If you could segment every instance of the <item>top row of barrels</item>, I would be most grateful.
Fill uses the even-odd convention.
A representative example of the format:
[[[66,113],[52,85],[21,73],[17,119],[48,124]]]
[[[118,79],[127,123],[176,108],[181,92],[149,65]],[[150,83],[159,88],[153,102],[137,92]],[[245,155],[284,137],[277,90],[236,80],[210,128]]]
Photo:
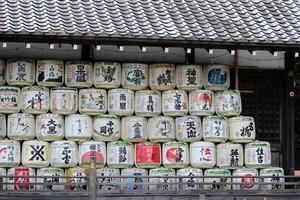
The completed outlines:
[[[83,88],[88,88],[92,87],[108,89],[117,88],[121,86],[126,89],[137,90],[147,89],[149,85],[152,90],[162,91],[174,89],[176,87],[187,91],[200,89],[203,87],[206,89],[215,91],[228,89],[230,84],[230,75],[229,66],[223,65],[206,65],[202,67],[201,65],[187,65],[161,64],[123,63],[122,65],[117,62],[97,62],[93,63],[88,61],[67,61],[66,63],[58,60],[38,60],[36,65],[35,60],[26,59],[20,60],[12,59],[7,61],[5,66],[4,60],[0,60],[0,84],[4,85],[6,81],[8,85],[21,87],[33,85],[36,81],[38,85],[48,87],[58,87],[64,84],[68,87]]]

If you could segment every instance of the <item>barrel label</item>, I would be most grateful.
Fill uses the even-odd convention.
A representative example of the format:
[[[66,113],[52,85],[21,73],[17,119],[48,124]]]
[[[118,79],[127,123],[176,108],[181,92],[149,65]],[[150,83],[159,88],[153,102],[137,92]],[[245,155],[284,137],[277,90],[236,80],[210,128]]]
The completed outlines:
[[[8,81],[13,82],[22,82],[33,81],[34,77],[33,78],[34,72],[34,67],[33,63],[21,61],[17,61],[19,62],[12,62],[9,64],[8,71]]]
[[[134,95],[133,94],[125,93],[114,93],[109,95],[109,109],[112,111],[131,111],[134,109],[133,106]]]
[[[161,163],[161,160],[160,149],[159,145],[137,145],[136,148],[136,163],[139,164],[146,164]]]
[[[30,185],[28,184],[29,182],[29,178],[25,176],[30,176],[30,173],[28,168],[16,168],[14,171],[13,177],[14,176],[23,176],[21,177],[14,177],[14,190],[28,190],[30,189]]]
[[[0,145],[0,163],[11,163],[15,162],[15,156],[19,156],[17,155],[15,155],[16,150],[17,151],[16,147],[12,144],[7,144],[9,145]]]
[[[23,109],[36,109],[40,110],[45,109],[49,109],[49,94],[44,91],[24,91],[23,93],[22,91],[23,105]]]
[[[1,91],[0,94],[0,106],[3,107],[8,107],[17,108],[19,103],[19,99],[18,94],[17,92],[7,91]]]
[[[146,112],[151,113],[156,112],[160,112],[161,103],[160,102],[160,96],[158,95],[140,95],[135,97],[137,98],[136,102],[137,104],[136,107],[138,112]]]
[[[97,84],[106,83],[115,84],[119,84],[120,80],[119,76],[120,74],[120,64],[116,63],[110,63],[106,62],[98,65],[95,65],[95,83]]]
[[[100,93],[102,92],[93,91],[91,91],[93,92],[80,94],[80,109],[84,111],[92,111],[94,112],[101,111],[105,112],[106,110],[106,103],[107,105],[106,98],[106,94],[104,95]]]
[[[40,82],[45,82],[62,83],[63,81],[63,63],[61,62],[48,62],[42,61],[38,63],[39,65],[37,68],[37,72],[38,76],[37,81]]]
[[[52,101],[51,103],[53,110],[71,111],[73,111],[77,109],[76,107],[77,105],[77,92],[75,91],[64,91],[66,92],[61,91],[60,92],[56,92],[52,94]]]
[[[208,75],[208,82],[211,84],[225,84],[227,81],[227,72],[223,69],[213,69],[209,71],[207,77]]]
[[[213,101],[213,93],[204,92],[202,93],[191,93],[190,98],[190,110],[195,111],[209,111],[214,112]]]
[[[253,188],[255,181],[255,180],[252,174],[245,174],[241,179],[241,183],[242,183],[244,188],[246,189],[250,189]]]

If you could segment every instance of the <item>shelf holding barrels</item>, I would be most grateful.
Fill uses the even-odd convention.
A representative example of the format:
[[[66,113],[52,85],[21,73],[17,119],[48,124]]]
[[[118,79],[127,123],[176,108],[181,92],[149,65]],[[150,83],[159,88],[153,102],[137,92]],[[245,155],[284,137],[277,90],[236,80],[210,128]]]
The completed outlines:
[[[70,190],[86,190],[85,186],[88,167],[94,162],[98,176],[156,176],[156,178],[110,178],[110,183],[123,184],[120,188],[108,184],[107,179],[97,180],[108,185],[100,185],[97,189],[106,190],[120,189],[126,191],[197,189],[257,189],[254,185],[243,182],[258,182],[250,176],[284,175],[282,168],[271,168],[271,156],[270,143],[263,141],[255,141],[256,136],[255,121],[253,117],[240,115],[242,111],[240,91],[229,89],[230,81],[229,65],[188,65],[131,63],[105,62],[69,61],[65,63],[59,60],[38,60],[36,68],[34,60],[14,60],[7,61],[6,75],[1,83],[0,92],[0,173],[10,175],[45,175],[58,177],[43,180],[53,184],[53,187],[37,185],[35,189],[60,190],[58,183],[65,182]],[[22,184],[4,187],[10,190],[33,190],[30,184],[33,178],[19,180]],[[178,179],[183,184],[173,184],[177,179],[165,176],[188,176]],[[241,183],[242,185],[233,186],[220,184],[226,180],[230,183]],[[266,184],[264,189],[277,189],[278,183],[276,187]],[[215,178],[192,178],[201,175],[217,177]],[[78,176],[78,178],[58,178],[65,175]],[[136,181],[151,185],[146,188]],[[246,178],[225,178],[232,175]],[[281,183],[283,179],[271,179]],[[265,182],[271,182],[269,178],[264,178]],[[203,187],[198,183],[208,183]],[[2,182],[15,182],[10,179]],[[43,182],[38,177],[36,182]]]

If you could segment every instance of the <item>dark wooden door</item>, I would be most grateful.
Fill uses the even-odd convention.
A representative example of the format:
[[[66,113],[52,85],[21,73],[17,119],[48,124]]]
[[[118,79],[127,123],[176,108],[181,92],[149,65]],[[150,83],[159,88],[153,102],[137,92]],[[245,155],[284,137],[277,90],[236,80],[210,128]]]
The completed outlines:
[[[247,115],[255,117],[256,129],[256,138],[259,140],[268,141],[271,143],[272,155],[272,165],[284,167],[283,162],[283,148],[284,127],[285,125],[283,120],[285,115],[284,111],[285,85],[284,70],[266,70],[262,71],[254,70],[240,70],[240,82],[239,86],[241,91],[242,101],[242,115]]]

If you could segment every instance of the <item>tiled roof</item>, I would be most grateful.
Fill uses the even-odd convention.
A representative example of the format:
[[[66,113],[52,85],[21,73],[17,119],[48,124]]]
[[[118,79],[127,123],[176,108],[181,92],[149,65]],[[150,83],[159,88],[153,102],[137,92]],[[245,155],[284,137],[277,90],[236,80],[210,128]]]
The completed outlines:
[[[296,0],[81,0],[0,0],[0,34],[11,34],[77,36],[104,37],[117,37],[126,38],[149,39],[186,40],[229,41],[269,42],[286,43],[300,43],[300,1]]]

